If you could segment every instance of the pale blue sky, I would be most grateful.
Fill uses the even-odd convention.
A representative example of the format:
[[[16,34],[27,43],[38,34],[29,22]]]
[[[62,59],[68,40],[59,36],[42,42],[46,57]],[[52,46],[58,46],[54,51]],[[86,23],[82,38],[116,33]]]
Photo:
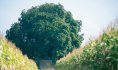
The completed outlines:
[[[118,0],[0,0],[0,32],[4,34],[5,36],[5,31],[10,28],[11,24],[15,22],[17,22],[18,17],[20,17],[20,14],[23,9],[24,9],[28,10],[27,9],[31,8],[31,6],[35,6],[40,5],[46,3],[57,3],[55,4],[59,3],[63,5],[66,10],[71,11],[71,14],[72,12],[74,18],[77,20],[82,20],[83,24],[82,22],[82,33],[84,33],[84,38],[85,38],[84,42],[88,40],[89,37],[97,37],[103,30],[108,24],[115,20],[118,16]]]

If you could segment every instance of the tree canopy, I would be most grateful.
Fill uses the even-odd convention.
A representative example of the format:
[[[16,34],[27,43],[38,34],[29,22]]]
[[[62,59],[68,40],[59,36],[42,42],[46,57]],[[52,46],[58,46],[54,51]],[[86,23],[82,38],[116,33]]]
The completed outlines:
[[[21,18],[20,16],[17,23],[16,21],[6,33],[6,38],[16,44],[17,47],[20,48],[23,53],[23,54],[27,54],[28,57],[35,60],[38,65],[38,60],[51,60],[55,63],[56,61],[70,52],[74,49],[79,47],[81,45],[83,38],[83,34],[81,34],[77,33],[81,31],[81,25],[82,25],[81,21],[77,20],[75,20],[72,16],[71,12],[65,10],[61,4],[60,4],[47,3],[42,5],[33,7],[32,8],[27,10],[23,10],[21,14]]]

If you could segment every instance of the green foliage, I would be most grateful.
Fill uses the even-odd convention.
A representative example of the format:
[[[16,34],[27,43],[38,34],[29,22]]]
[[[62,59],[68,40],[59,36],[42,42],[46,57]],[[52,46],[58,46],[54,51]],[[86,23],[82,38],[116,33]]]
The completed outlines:
[[[86,45],[81,53],[82,54],[76,53],[75,52],[76,56],[71,55],[71,58],[58,62],[56,65],[57,70],[117,70],[118,68],[118,27],[113,27],[109,27],[102,35],[95,40],[91,41],[90,43]],[[117,24],[115,25],[117,26]],[[77,55],[78,54],[80,55]]]
[[[64,56],[70,52],[74,49],[79,47],[83,39],[83,35],[77,33],[81,31],[81,21],[75,20],[73,19],[72,14],[64,9],[62,5],[59,4],[47,3],[40,6],[33,7],[30,9],[26,11],[24,9],[22,12],[18,22],[14,23],[10,29],[6,32],[6,38],[16,44],[16,46],[20,48],[22,50],[23,54],[27,54],[28,57],[34,59],[37,63],[38,65],[39,60],[52,60],[54,64],[58,59],[59,59]]]
[[[0,70],[38,70],[37,65],[36,67],[36,63],[33,63],[35,62],[27,58],[27,56],[25,56],[12,44],[6,40],[4,38],[0,37]]]

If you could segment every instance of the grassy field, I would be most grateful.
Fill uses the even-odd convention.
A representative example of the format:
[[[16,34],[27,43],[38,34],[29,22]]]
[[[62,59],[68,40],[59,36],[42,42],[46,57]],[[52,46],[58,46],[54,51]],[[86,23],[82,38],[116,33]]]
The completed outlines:
[[[92,40],[84,46],[78,49],[76,49],[71,53],[69,54],[65,57],[57,61],[56,66],[56,70],[118,70],[118,22],[113,22],[115,23],[109,26],[108,27],[97,39]]]
[[[36,65],[35,62],[29,59],[28,58],[28,57],[22,54],[20,50],[15,47],[15,45],[14,45],[1,36],[0,37],[0,70],[38,70]]]

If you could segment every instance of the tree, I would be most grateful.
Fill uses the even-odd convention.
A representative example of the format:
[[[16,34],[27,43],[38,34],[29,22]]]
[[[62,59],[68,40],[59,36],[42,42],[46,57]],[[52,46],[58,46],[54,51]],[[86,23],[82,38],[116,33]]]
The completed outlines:
[[[70,52],[74,49],[79,47],[82,42],[83,38],[83,35],[77,33],[81,31],[81,21],[75,20],[74,19],[72,16],[71,12],[65,10],[62,5],[58,4],[48,3],[44,4],[39,6],[33,7],[30,9],[26,11],[24,10],[22,11],[21,16],[18,20],[18,22],[14,23],[9,30],[7,30],[6,34],[6,38],[16,44],[17,47],[20,48],[23,53],[23,54],[27,54],[28,57],[35,60],[37,63],[38,65],[38,61],[43,59],[44,60],[52,60],[54,64],[58,59],[59,59],[64,56]]]

